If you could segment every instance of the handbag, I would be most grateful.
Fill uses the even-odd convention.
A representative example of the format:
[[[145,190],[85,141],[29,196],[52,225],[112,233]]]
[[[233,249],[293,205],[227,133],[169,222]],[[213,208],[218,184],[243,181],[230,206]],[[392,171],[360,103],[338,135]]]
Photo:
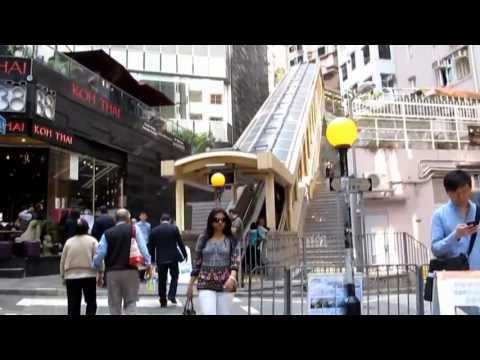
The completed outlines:
[[[424,300],[431,302],[433,298],[433,289],[434,273],[437,271],[467,271],[470,269],[468,259],[473,249],[474,244],[477,236],[477,232],[471,235],[468,251],[466,255],[465,254],[461,254],[457,256],[448,258],[442,258],[432,259],[429,264],[428,275],[425,284]],[[475,221],[478,225],[480,218],[480,206],[478,203],[477,206],[475,218]]]
[[[184,307],[183,314],[184,315],[196,315],[196,312],[194,308],[193,300],[194,299],[190,298],[189,299],[188,298]]]
[[[144,258],[141,253],[139,249],[138,244],[136,240],[136,232],[134,224],[133,226],[132,224],[131,241],[129,260],[129,265],[133,267],[138,268],[139,266],[144,264]]]

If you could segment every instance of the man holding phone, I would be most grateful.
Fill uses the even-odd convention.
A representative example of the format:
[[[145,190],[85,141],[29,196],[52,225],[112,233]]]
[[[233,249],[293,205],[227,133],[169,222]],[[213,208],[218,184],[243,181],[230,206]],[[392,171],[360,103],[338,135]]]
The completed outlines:
[[[450,199],[448,203],[437,209],[433,215],[432,222],[432,252],[437,257],[453,257],[468,253],[471,237],[471,235],[476,233],[479,227],[475,219],[478,205],[471,201],[472,191],[472,182],[471,175],[462,170],[456,170],[448,173],[444,178],[444,187]],[[475,241],[473,248],[469,257],[470,270],[480,270],[480,241]]]

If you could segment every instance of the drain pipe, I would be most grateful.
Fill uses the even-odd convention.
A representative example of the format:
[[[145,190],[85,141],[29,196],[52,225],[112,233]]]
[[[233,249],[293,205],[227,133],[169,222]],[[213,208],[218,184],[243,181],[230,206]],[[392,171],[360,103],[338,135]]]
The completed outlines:
[[[470,48],[472,64],[472,68],[474,80],[474,84],[475,92],[478,92],[479,89],[478,84],[478,79],[476,62],[474,50],[474,46],[470,44],[469,48]]]

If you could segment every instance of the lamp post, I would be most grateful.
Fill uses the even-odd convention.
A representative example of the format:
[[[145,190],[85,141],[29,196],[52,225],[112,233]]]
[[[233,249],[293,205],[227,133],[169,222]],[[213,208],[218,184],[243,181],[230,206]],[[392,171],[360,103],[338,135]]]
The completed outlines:
[[[348,150],[356,141],[358,137],[358,130],[354,120],[347,118],[337,118],[327,126],[326,135],[328,141],[332,146],[338,150],[339,154],[341,178],[342,183],[348,179],[348,163],[347,156]],[[348,190],[345,195],[347,207],[345,223],[345,243],[346,255],[345,260],[346,264],[345,285],[347,296],[345,303],[345,315],[361,315],[361,303],[355,295],[354,271],[353,262],[353,252],[352,229],[350,209]]]
[[[226,182],[225,177],[222,173],[218,172],[214,173],[211,177],[211,183],[214,188],[215,207],[220,209],[221,203],[221,196]]]

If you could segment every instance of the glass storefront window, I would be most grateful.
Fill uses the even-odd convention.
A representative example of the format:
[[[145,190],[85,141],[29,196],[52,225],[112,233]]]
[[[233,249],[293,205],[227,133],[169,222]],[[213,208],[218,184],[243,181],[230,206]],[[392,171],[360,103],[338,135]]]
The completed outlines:
[[[48,206],[49,215],[58,221],[61,217],[61,213],[68,209],[73,209],[78,210],[82,213],[86,211],[88,212],[95,213],[99,207],[103,205],[110,209],[118,208],[120,204],[120,169],[118,165],[99,160],[92,157],[78,154],[55,148],[51,148],[49,163]]]
[[[143,51],[139,50],[131,49],[129,47],[128,52],[128,69],[135,70],[144,70],[144,64]]]
[[[124,46],[112,45],[110,52],[110,56],[113,58],[118,62],[125,67],[126,67],[126,57],[127,55],[126,46]]]
[[[226,49],[225,45],[209,45],[210,58],[211,57],[221,57],[225,58],[226,56]]]
[[[158,72],[160,71],[160,53],[158,52],[148,51],[148,49],[145,53],[145,71]]]
[[[167,54],[162,53],[162,59],[161,64],[162,70],[163,72],[172,73],[176,73],[177,71],[177,57],[174,53],[173,55]]]
[[[178,72],[182,74],[192,74],[193,70],[193,60],[191,55],[178,55]]]

